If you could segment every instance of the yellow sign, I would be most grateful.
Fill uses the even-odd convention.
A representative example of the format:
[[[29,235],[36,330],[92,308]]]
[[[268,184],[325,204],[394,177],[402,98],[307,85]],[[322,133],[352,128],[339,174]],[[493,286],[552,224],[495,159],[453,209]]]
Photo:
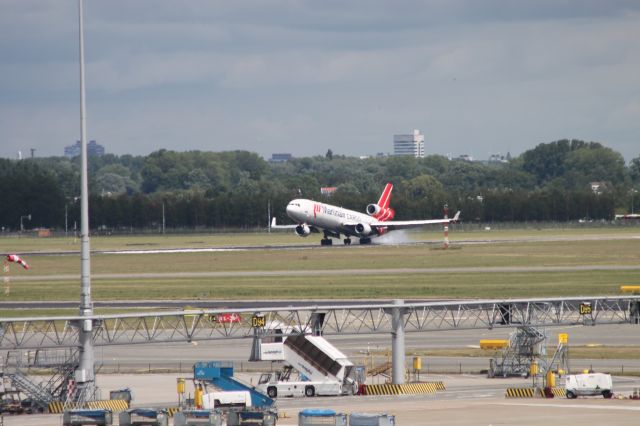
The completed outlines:
[[[592,307],[590,302],[585,302],[587,303],[581,303],[579,308],[580,310],[580,314],[583,315],[591,315],[592,313]]]
[[[566,333],[559,333],[558,336],[558,343],[561,344],[568,344],[568,334]]]
[[[266,320],[264,316],[262,316],[254,315],[252,318],[252,327],[256,328],[265,327],[266,325]]]

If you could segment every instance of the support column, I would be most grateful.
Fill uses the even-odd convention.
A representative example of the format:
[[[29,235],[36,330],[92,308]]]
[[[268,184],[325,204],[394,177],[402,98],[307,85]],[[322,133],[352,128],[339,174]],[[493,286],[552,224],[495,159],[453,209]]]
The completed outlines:
[[[91,299],[90,257],[88,187],[86,114],[85,93],[84,51],[83,4],[83,0],[79,0],[79,44],[80,66],[80,116],[81,150],[81,288],[79,313],[81,317],[89,317],[93,315],[93,305]],[[79,365],[75,372],[75,379],[77,383],[77,391],[76,400],[84,401],[94,399],[95,390],[93,332],[93,323],[91,319],[81,319],[80,323],[79,336]]]
[[[404,301],[400,299],[393,300],[392,317],[392,384],[404,384],[405,380],[405,359],[404,318],[405,310],[401,307],[404,306]]]

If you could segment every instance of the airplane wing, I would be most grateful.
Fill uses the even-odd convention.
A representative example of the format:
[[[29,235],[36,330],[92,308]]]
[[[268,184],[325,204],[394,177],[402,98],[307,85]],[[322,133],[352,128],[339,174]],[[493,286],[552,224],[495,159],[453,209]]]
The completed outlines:
[[[373,228],[387,228],[388,230],[413,228],[428,225],[438,224],[442,224],[454,222],[458,222],[461,212],[459,210],[453,218],[441,219],[416,220],[404,221],[379,221],[368,223]]]
[[[277,225],[276,222],[276,217],[273,217],[270,226],[271,229],[295,229],[297,225],[293,224],[289,225]]]

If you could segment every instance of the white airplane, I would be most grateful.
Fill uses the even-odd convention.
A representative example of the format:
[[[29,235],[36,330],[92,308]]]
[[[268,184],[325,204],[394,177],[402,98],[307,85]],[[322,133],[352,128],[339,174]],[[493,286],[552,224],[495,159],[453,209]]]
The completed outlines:
[[[319,233],[321,229],[325,237],[321,240],[321,245],[331,245],[332,241],[329,237],[340,238],[341,233],[345,236],[344,245],[351,245],[351,236],[358,237],[361,245],[371,243],[371,238],[382,235],[391,230],[417,227],[434,224],[445,224],[458,221],[460,214],[459,210],[453,218],[403,221],[391,221],[396,213],[389,206],[393,185],[388,182],[377,204],[369,204],[366,208],[366,215],[355,211],[306,199],[294,199],[287,205],[286,214],[298,225],[277,225],[275,216],[271,223],[271,229],[294,229],[297,236],[308,237],[312,232]]]

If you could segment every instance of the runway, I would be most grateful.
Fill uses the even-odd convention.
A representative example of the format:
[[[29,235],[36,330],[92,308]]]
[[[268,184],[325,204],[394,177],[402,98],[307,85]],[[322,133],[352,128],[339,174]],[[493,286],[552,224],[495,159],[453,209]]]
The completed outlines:
[[[640,270],[640,265],[567,265],[565,266],[515,266],[493,267],[458,267],[436,268],[392,268],[370,269],[357,268],[345,269],[297,270],[223,271],[183,272],[142,273],[95,273],[91,275],[92,279],[97,280],[105,279],[112,280],[123,279],[198,278],[251,277],[276,277],[280,276],[293,277],[321,276],[374,275],[423,274],[437,274],[472,273],[476,274],[487,273],[567,272],[604,271],[633,271]],[[40,275],[25,275],[13,276],[12,281],[59,281],[80,280],[80,274]]]
[[[433,246],[442,244],[442,239],[435,239],[412,241],[405,237],[397,238],[399,231],[375,238],[370,244],[363,244],[343,245],[340,240],[335,240],[336,244],[329,246],[322,246],[318,243],[307,242],[298,244],[230,245],[202,247],[126,249],[112,250],[91,250],[91,255],[130,255],[192,253],[268,250],[312,250],[319,249],[324,250],[339,249],[354,250],[385,246]],[[579,235],[536,236],[518,237],[503,237],[493,238],[487,234],[487,238],[459,239],[451,241],[451,246],[458,246],[484,244],[522,243],[543,242],[599,241],[612,240],[640,240],[640,234],[634,232],[633,234]],[[15,254],[29,256],[80,256],[80,250],[60,250],[56,251],[22,251]]]

